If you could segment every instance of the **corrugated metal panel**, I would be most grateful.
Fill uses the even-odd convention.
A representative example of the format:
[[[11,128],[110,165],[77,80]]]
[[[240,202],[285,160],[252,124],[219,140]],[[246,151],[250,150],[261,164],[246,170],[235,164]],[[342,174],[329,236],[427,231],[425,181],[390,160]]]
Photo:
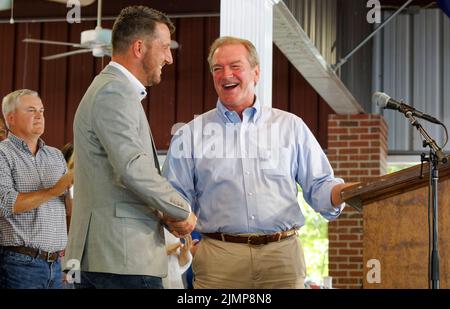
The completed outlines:
[[[337,54],[337,59],[344,58],[370,34],[373,30],[372,24],[367,22],[367,18],[368,8],[366,7],[367,1],[355,0],[338,0],[337,5],[337,40],[336,44]],[[372,61],[371,61],[373,46],[371,39],[348,58],[348,61],[343,64],[338,71],[340,78],[358,102],[359,102],[366,112],[370,112],[372,106],[371,102],[372,90]]]
[[[443,56],[450,54],[450,40],[448,34],[450,30],[450,23],[448,19],[440,10],[434,9],[421,10],[417,13],[400,14],[378,34],[374,41],[374,48],[373,91],[382,91],[399,100],[401,99],[419,110],[434,116],[448,124],[450,116],[450,89],[450,61]],[[403,115],[395,111],[385,110],[383,112],[389,127],[388,147],[391,153],[403,152],[408,153],[423,151],[421,135],[409,123]],[[423,125],[430,134],[441,145],[443,141],[443,130],[438,126],[421,121]],[[384,13],[384,19],[388,18],[393,13]]]
[[[284,0],[284,2],[305,32],[327,62],[327,63],[332,64],[336,63],[336,51],[333,46],[336,40],[336,22],[337,0]]]
[[[413,84],[413,103],[416,108],[431,115],[437,115],[439,120],[443,118],[441,111],[443,110],[442,91],[444,86],[442,82],[442,51],[442,28],[443,24],[442,20],[443,14],[437,10],[425,10],[414,16],[414,71],[412,76],[414,77]],[[440,127],[423,122],[424,126],[431,136],[437,139],[438,144],[442,141]],[[414,132],[413,137],[413,150],[422,150],[422,138],[418,132]]]
[[[279,2],[274,8],[274,24],[273,41],[301,74],[322,98],[332,107],[335,112],[342,114],[353,114],[364,111],[363,109],[350,92],[331,68],[320,52],[310,39],[284,2]]]
[[[450,37],[449,33],[450,27],[450,18],[446,18],[444,15],[443,22],[443,33],[447,33],[443,37],[443,49],[444,53],[443,60],[443,98],[444,102],[443,107],[443,119],[445,124],[450,124],[450,57],[448,56],[450,53]]]
[[[411,50],[410,15],[398,15],[391,23],[386,26],[384,33],[384,45],[383,56],[384,62],[382,67],[383,85],[383,90],[395,98],[404,98],[405,101],[411,102],[412,96],[410,87],[411,65]],[[409,149],[409,123],[401,114],[392,111],[388,111],[384,113],[389,127],[388,149]]]

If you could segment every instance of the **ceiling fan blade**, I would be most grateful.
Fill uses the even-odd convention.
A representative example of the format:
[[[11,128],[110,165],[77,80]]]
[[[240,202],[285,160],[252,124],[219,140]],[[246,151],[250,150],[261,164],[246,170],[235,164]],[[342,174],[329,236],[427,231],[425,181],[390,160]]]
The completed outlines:
[[[60,58],[77,54],[92,52],[92,50],[90,49],[79,49],[81,50],[76,50],[63,53],[42,57],[43,60],[51,60]]]
[[[80,44],[74,43],[61,42],[57,41],[43,40],[29,38],[25,38],[24,40],[23,38],[23,42],[30,43],[39,43],[57,45],[68,46],[82,48],[84,48],[87,47]]]

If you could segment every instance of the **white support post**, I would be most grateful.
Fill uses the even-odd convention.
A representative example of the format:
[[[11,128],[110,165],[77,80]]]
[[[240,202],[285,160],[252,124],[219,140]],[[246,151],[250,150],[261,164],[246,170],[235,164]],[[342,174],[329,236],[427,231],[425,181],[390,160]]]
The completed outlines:
[[[273,5],[281,0],[221,0],[220,19],[220,36],[234,36],[250,40],[255,46],[258,52],[260,60],[260,79],[256,88],[256,94],[262,104],[272,106],[272,58],[273,52],[272,48],[273,40]]]

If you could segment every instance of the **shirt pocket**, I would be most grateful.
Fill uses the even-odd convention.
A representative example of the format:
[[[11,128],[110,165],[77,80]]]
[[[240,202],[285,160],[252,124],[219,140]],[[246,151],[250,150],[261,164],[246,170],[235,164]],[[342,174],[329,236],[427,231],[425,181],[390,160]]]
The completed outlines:
[[[290,173],[290,166],[291,162],[290,158],[291,156],[289,148],[285,147],[280,147],[271,149],[265,148],[259,148],[259,164],[261,172],[265,175],[276,176],[288,176]]]

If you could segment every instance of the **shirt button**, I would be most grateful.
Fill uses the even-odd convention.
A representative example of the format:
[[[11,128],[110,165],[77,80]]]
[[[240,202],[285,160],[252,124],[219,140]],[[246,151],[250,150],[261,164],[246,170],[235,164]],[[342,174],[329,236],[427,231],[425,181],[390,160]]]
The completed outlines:
[[[248,195],[251,196],[254,194],[251,192],[249,192]]]
[[[245,172],[246,175],[250,175],[250,172],[248,171]]]
[[[255,216],[253,214],[251,217],[252,220],[255,220]]]

